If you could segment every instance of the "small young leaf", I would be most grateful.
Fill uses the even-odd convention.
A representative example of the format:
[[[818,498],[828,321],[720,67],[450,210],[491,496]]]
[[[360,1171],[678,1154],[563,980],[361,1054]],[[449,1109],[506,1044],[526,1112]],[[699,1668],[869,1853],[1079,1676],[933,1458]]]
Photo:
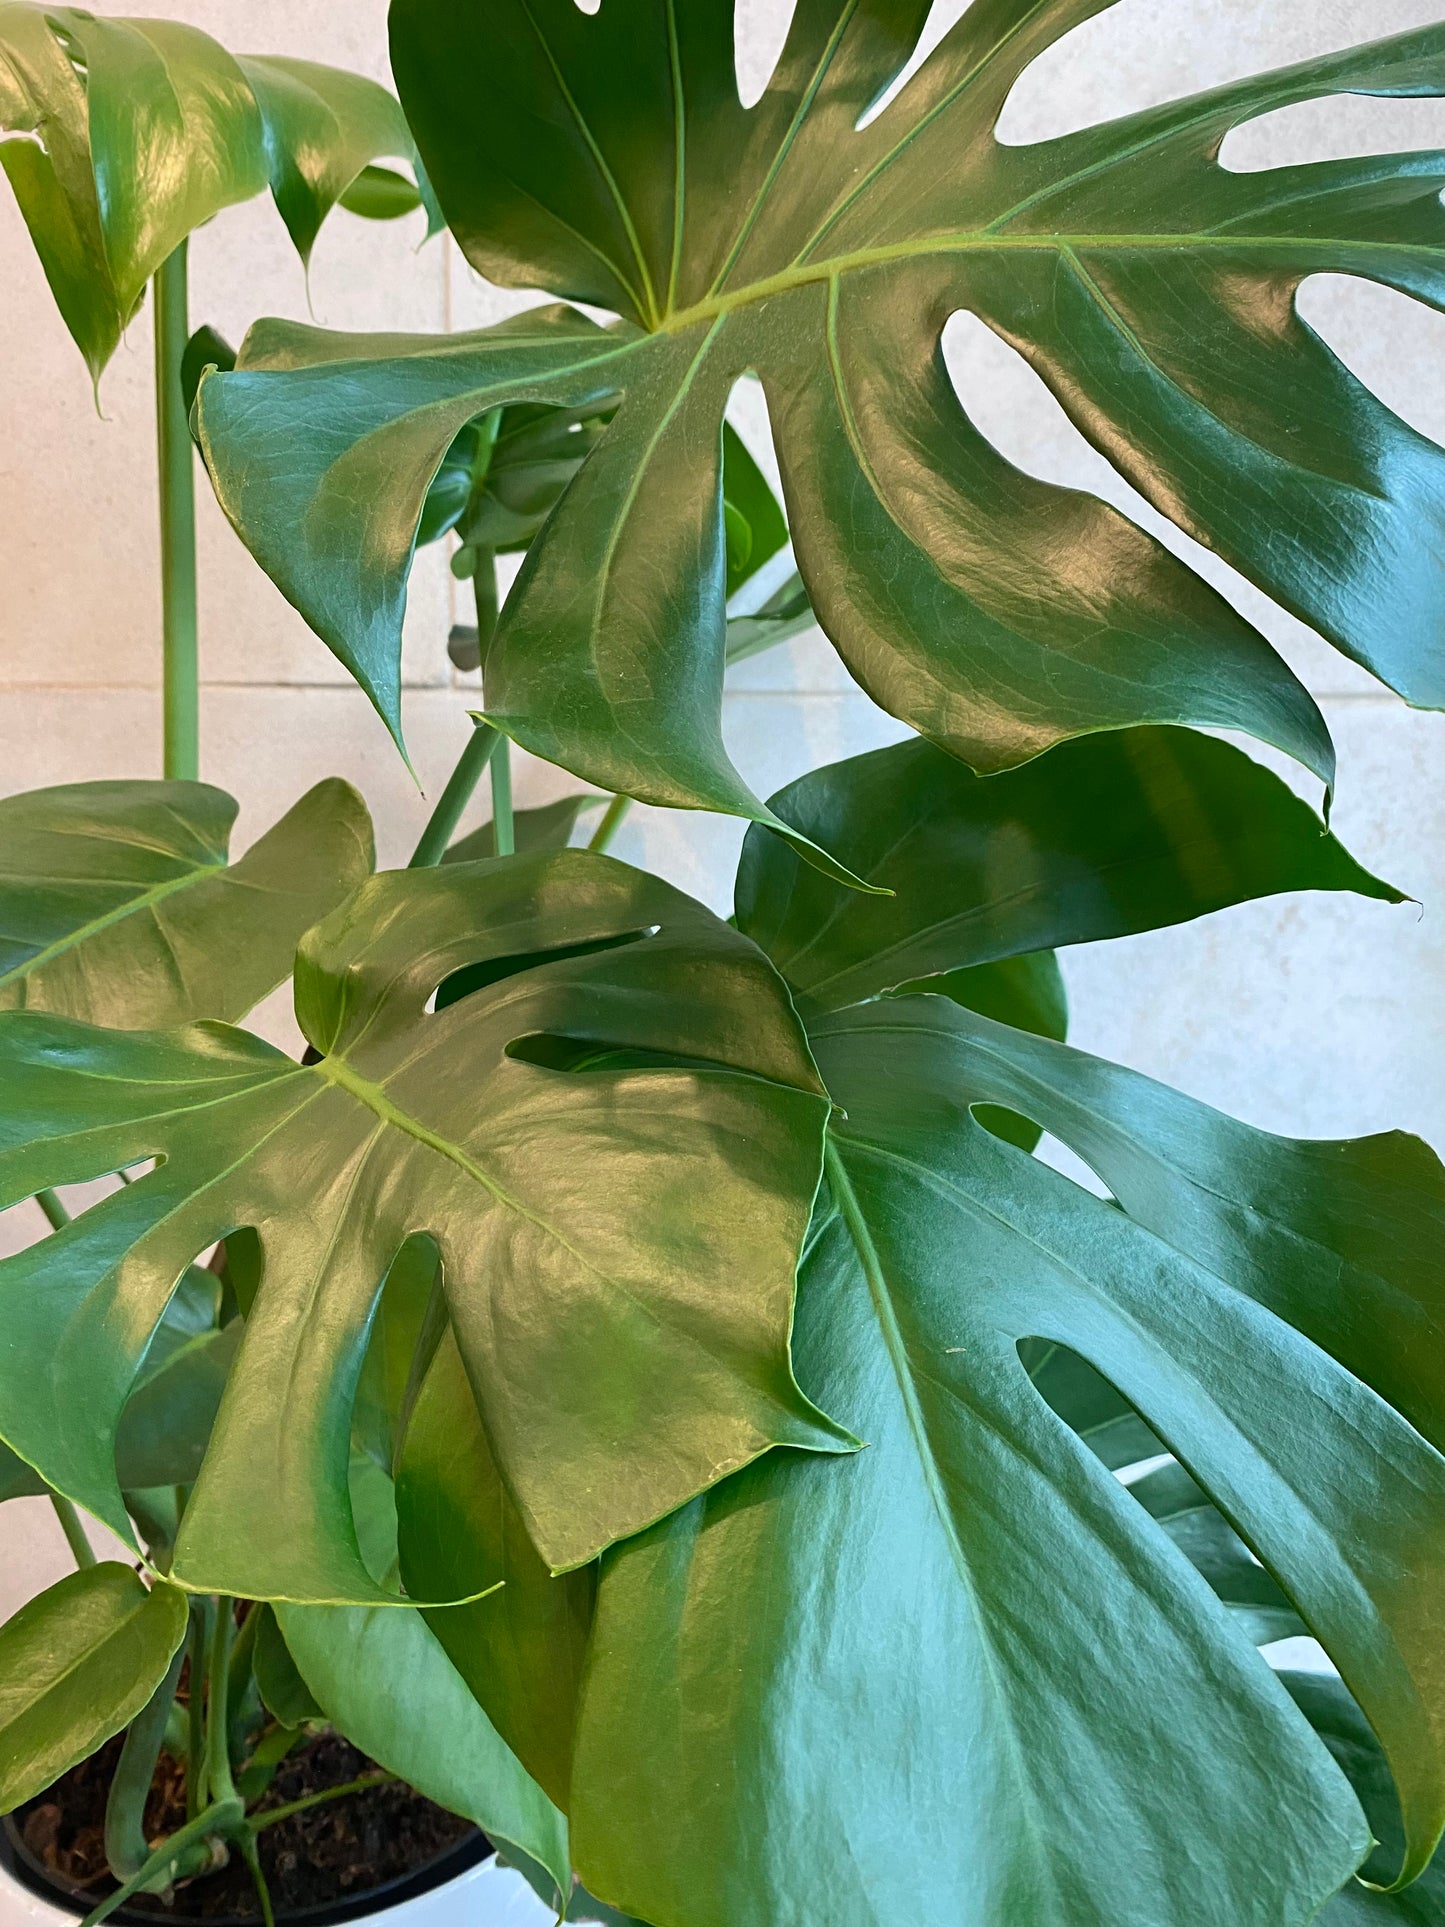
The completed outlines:
[[[109,1561],[71,1575],[32,1600],[0,1628],[0,1813],[8,1812],[43,1789],[126,1726],[150,1700],[186,1634],[189,1613],[184,1595],[163,1581],[148,1590],[133,1570]]]

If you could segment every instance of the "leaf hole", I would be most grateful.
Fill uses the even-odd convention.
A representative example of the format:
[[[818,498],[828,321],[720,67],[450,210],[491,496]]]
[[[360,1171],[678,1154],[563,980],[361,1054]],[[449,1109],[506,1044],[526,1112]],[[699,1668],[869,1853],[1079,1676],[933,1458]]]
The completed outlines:
[[[557,963],[600,954],[646,940],[657,935],[660,927],[656,925],[542,950],[486,959],[454,970],[438,986],[426,1005],[427,1014],[437,1014],[488,988],[513,976],[524,974]]]
[[[1173,1462],[1162,1441],[1113,1383],[1074,1350],[1052,1340],[1036,1337],[1020,1340],[1016,1350],[1041,1399],[1122,1483],[1133,1483],[1159,1465]]]
[[[796,10],[796,0],[736,0],[734,19],[734,51],[736,80],[739,97],[744,107],[751,108],[761,99],[776,71]]]
[[[1355,277],[1323,274],[1306,280],[1297,297],[1297,312],[1352,374],[1403,422],[1438,444],[1445,444],[1445,315],[1401,292]]]
[[[1343,160],[1445,148],[1445,103],[1437,99],[1400,99],[1343,94],[1327,96],[1277,109],[1232,129],[1224,141],[1219,163],[1229,172],[1247,174],[1322,161]]]
[[[932,5],[912,54],[895,76],[865,109],[856,122],[856,130],[861,132],[884,112],[899,95],[921,68],[942,40],[967,10],[969,0],[932,0]]]
[[[1024,145],[1056,138],[1316,56],[1343,50],[1387,29],[1371,16],[1368,0],[1344,6],[1263,7],[1240,0],[1222,11],[1218,0],[1118,0],[1055,41],[1018,78],[1000,117],[996,135],[1007,145]]]

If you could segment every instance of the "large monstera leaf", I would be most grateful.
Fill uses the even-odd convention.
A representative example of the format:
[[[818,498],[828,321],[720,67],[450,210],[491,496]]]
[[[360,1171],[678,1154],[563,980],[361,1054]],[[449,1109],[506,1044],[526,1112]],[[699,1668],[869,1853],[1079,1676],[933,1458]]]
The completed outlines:
[[[1267,112],[1335,91],[1419,96],[1445,89],[1445,27],[1427,29],[1034,146],[1003,146],[992,131],[1008,93],[1030,62],[1110,0],[976,0],[894,99],[859,125],[913,53],[927,0],[802,0],[768,91],[747,111],[736,96],[732,0],[607,0],[591,15],[567,0],[517,0],[460,11],[450,0],[393,0],[393,63],[404,104],[448,220],[473,265],[494,280],[602,305],[620,318],[604,330],[556,309],[472,337],[346,337],[266,323],[201,397],[201,434],[223,506],[259,558],[399,730],[400,621],[413,542],[430,480],[468,419],[517,401],[618,411],[537,539],[486,664],[487,712],[521,744],[611,790],[766,820],[724,753],[718,720],[725,647],[720,421],[733,382],[755,370],[767,391],[800,573],[820,621],[856,677],[884,707],[981,772],[999,771],[1076,734],[1144,722],[1228,725],[1278,745],[1327,778],[1333,753],[1318,710],[1261,637],[1182,562],[1100,501],[1023,476],[978,433],[950,388],[939,345],[950,312],[970,310],[1030,360],[1081,428],[1153,504],[1416,704],[1445,701],[1439,630],[1445,458],[1365,392],[1294,312],[1299,284],[1315,272],[1359,273],[1431,302],[1442,297],[1445,159],[1425,154],[1235,175],[1217,161],[1227,131]]]
[[[372,163],[385,156],[416,164],[415,148],[397,101],[377,83],[324,65],[281,58],[236,58],[193,26],[155,19],[99,18],[84,9],[6,0],[0,6],[0,155],[66,324],[97,381],[157,269],[190,232],[223,209],[269,189],[304,261],[330,208],[345,199],[361,212],[388,216],[431,196],[423,173],[417,187]]]
[[[373,835],[365,805],[350,785],[332,778],[315,787],[238,861],[228,862],[229,838],[239,807],[227,793],[200,783],[120,781],[64,786],[0,799],[0,1009],[45,1010],[122,1030],[175,1026],[207,1017],[236,1022],[289,975],[301,935],[339,905],[373,868]]]
[[[1302,1146],[1248,1131],[1158,1087],[930,997],[883,1000],[818,1020],[813,1045],[836,1103],[827,1187],[800,1278],[796,1354],[800,1380],[869,1443],[864,1454],[822,1465],[777,1453],[605,1559],[580,1716],[571,1811],[575,1859],[590,1888],[662,1927],[802,1923],[825,1885],[839,1927],[873,1927],[930,1914],[976,1927],[1017,1919],[1056,1927],[1301,1927],[1365,1858],[1371,1835],[1348,1787],[1181,1550],[1039,1395],[1019,1348],[1056,1344],[1094,1367],[1191,1471],[1338,1665],[1378,1737],[1400,1793],[1407,1877],[1426,1865],[1445,1819],[1445,1462],[1416,1425],[1440,1436],[1445,1171],[1413,1140]],[[1101,1200],[977,1125],[979,1102],[1020,1110],[1091,1163],[1118,1201]]]
[[[582,851],[375,877],[305,939],[297,963],[297,1015],[319,1061],[301,1066],[247,1033],[207,1023],[185,1031],[116,1033],[25,1011],[0,1015],[5,1110],[0,1125],[0,1203],[156,1158],[157,1167],[54,1236],[0,1264],[0,1436],[61,1490],[127,1533],[113,1466],[116,1421],[177,1278],[197,1252],[241,1226],[257,1231],[265,1270],[176,1551],[174,1578],[198,1589],[327,1604],[386,1600],[359,1553],[348,1494],[351,1410],[376,1301],[395,1254],[413,1234],[429,1233],[440,1251],[447,1307],[498,1463],[535,1543],[553,1569],[579,1565],[780,1442],[829,1453],[854,1443],[799,1392],[788,1361],[794,1273],[819,1175],[826,1104],[783,985],[752,943],[664,884]]]

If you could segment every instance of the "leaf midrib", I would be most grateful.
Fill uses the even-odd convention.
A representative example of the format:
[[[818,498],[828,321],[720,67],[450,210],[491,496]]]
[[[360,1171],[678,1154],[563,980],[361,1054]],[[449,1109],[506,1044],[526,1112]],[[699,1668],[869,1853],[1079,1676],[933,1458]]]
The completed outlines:
[[[1427,244],[1360,240],[1335,236],[1245,235],[1221,232],[1004,234],[975,229],[861,249],[813,263],[794,264],[778,273],[668,315],[653,333],[677,334],[798,288],[828,283],[850,273],[942,255],[1014,253],[1046,254],[1179,251],[1192,255],[1211,249],[1232,254],[1286,250],[1296,253],[1318,252],[1335,261],[1347,254],[1378,253],[1396,258],[1423,258],[1437,266],[1445,265],[1445,249]]]
[[[230,865],[223,861],[194,867],[183,875],[156,886],[138,897],[132,897],[115,909],[79,927],[40,950],[9,972],[0,972],[0,990],[26,978],[49,963],[109,928],[153,908],[166,899],[206,879],[226,872]]]

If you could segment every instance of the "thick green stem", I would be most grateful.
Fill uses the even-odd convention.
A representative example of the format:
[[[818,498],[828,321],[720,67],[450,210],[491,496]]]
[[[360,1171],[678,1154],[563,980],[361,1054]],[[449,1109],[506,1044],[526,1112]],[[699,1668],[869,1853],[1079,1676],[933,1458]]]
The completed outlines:
[[[485,722],[478,722],[436,805],[410,862],[412,868],[431,867],[440,863],[500,739],[497,731]]]
[[[161,566],[163,610],[164,772],[168,779],[195,780],[199,772],[199,679],[194,454],[181,379],[182,360],[188,339],[188,277],[187,244],[184,240],[154,276],[155,383],[160,495]]]
[[[150,1701],[129,1728],[111,1785],[106,1805],[104,1839],[107,1862],[116,1880],[123,1882],[138,1873],[151,1853],[144,1829],[145,1810],[177,1688],[185,1653],[184,1645],[177,1652],[167,1674]]]
[[[613,798],[587,846],[592,852],[606,852],[631,809],[633,799],[622,794]]]
[[[298,1799],[285,1805],[256,1814],[248,1822],[249,1829],[254,1834],[313,1807],[363,1791],[371,1787],[395,1783],[398,1776],[379,1770],[341,1785]]]
[[[189,1639],[187,1800],[188,1818],[194,1818],[206,1806],[206,1737],[204,1684],[210,1625],[215,1604],[208,1600],[192,1601]]]
[[[510,856],[515,853],[515,830],[512,795],[510,755],[510,744],[507,738],[501,737],[491,761],[491,771],[495,849],[497,857]]]
[[[98,1563],[94,1552],[90,1545],[76,1507],[68,1498],[52,1490],[49,1495],[52,1505],[77,1565],[81,1569],[93,1567]]]
[[[54,1191],[49,1188],[36,1193],[35,1200],[44,1214],[52,1230],[58,1231],[71,1222],[71,1215]]]
[[[229,1672],[235,1629],[234,1602],[223,1595],[216,1601],[215,1616],[211,1630],[207,1674],[206,1735],[206,1768],[209,1793],[213,1801],[226,1802],[236,1797],[231,1765],[229,1739]]]

